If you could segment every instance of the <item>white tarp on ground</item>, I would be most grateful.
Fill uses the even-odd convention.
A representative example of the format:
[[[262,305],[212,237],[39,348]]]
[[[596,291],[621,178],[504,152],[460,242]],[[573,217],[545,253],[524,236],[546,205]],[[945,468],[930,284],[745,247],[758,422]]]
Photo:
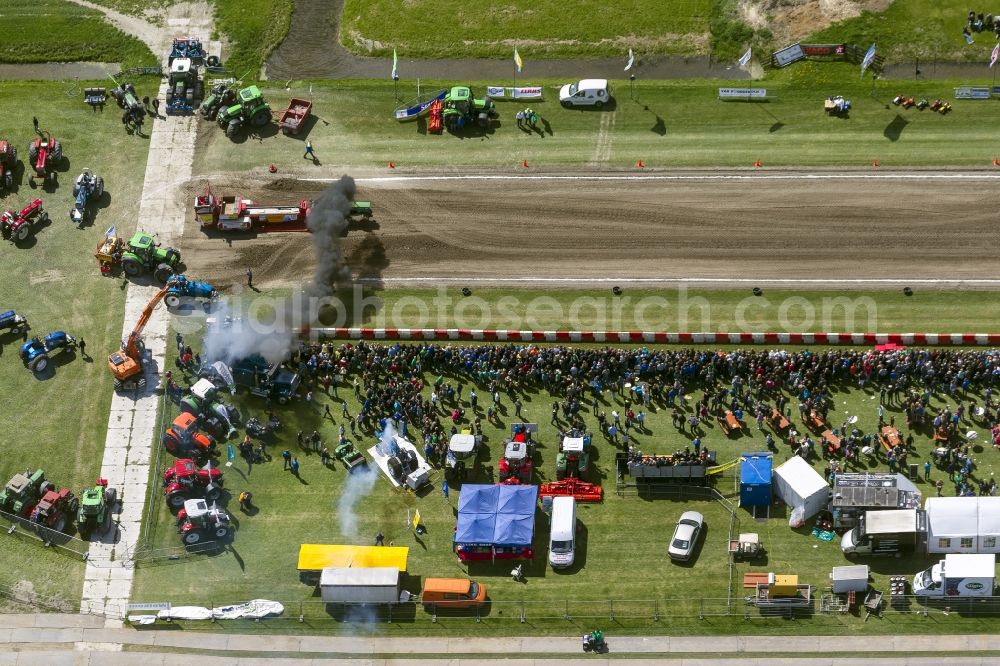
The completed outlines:
[[[794,456],[775,469],[773,474],[775,493],[793,510],[797,508],[802,508],[802,519],[806,520],[827,508],[829,501],[830,489],[823,477],[812,468],[805,460],[798,456]]]
[[[160,611],[155,615],[138,615],[128,617],[129,621],[134,624],[150,624],[156,619],[166,620],[177,619],[183,620],[238,619],[242,618],[255,619],[279,615],[283,613],[283,605],[277,602],[257,599],[240,604],[220,607],[212,609],[193,606],[176,606]]]
[[[988,497],[960,497],[928,498],[925,505],[927,513],[928,527],[928,553],[1000,553],[1000,497]]]

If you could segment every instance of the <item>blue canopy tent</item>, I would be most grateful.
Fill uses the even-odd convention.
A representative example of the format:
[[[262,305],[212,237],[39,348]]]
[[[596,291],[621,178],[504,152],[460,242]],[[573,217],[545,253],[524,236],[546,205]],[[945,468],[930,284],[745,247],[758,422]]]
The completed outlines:
[[[769,452],[754,452],[740,454],[740,506],[747,507],[769,506],[772,498],[771,484],[772,477],[773,455]]]
[[[535,485],[486,485],[464,484],[460,492],[458,507],[458,519],[454,540],[457,555],[464,561],[470,560],[530,558],[534,555],[531,547],[534,533],[534,520],[538,489]]]

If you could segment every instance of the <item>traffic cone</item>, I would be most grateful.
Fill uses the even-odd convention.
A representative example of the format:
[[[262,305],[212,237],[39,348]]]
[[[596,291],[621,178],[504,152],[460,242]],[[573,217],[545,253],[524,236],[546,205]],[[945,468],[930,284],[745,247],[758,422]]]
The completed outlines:
[[[395,165],[393,161],[389,161],[388,164],[388,168],[390,169],[394,169],[395,167]]]
[[[270,173],[274,173],[278,170],[277,169],[276,165],[272,163],[269,167],[269,171]]]
[[[524,168],[528,168],[529,166],[528,162],[525,158],[524,160],[522,160],[521,166]]]
[[[995,157],[993,160],[993,166],[1000,166],[1000,159],[999,159]]]
[[[644,163],[642,159],[639,159],[636,164],[636,167],[639,168],[644,168]]]
[[[754,166],[756,168],[761,168],[761,162],[758,158],[756,161],[755,159]]]
[[[873,168],[874,167],[878,167],[879,166],[879,162],[878,159],[874,159],[872,163]]]

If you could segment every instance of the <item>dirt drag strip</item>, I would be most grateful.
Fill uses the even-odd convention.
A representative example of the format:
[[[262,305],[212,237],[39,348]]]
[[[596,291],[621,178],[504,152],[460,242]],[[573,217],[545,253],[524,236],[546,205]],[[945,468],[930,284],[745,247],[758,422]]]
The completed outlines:
[[[359,187],[357,198],[373,201],[376,223],[354,225],[344,241],[345,254],[356,275],[383,279],[445,276],[493,279],[537,277],[698,278],[885,278],[974,279],[1000,276],[995,214],[987,203],[995,184],[976,180],[824,180],[534,181],[528,179],[513,181],[367,181]],[[257,236],[205,236],[190,216],[181,247],[190,275],[227,285],[240,280],[248,265],[254,268],[256,282],[278,286],[298,283],[310,275],[314,264],[308,234],[261,234]],[[323,184],[288,180],[239,192],[266,203],[292,203],[315,196]],[[205,183],[192,183],[186,191],[187,207]],[[236,191],[213,181],[216,193]]]

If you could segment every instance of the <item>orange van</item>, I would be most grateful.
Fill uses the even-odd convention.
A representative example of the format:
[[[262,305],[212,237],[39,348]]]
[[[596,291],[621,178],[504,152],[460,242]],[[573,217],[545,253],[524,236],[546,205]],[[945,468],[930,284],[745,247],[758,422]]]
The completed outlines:
[[[483,604],[486,600],[487,591],[485,585],[473,580],[452,578],[425,578],[421,601],[426,608],[433,606],[441,608],[469,608]]]

